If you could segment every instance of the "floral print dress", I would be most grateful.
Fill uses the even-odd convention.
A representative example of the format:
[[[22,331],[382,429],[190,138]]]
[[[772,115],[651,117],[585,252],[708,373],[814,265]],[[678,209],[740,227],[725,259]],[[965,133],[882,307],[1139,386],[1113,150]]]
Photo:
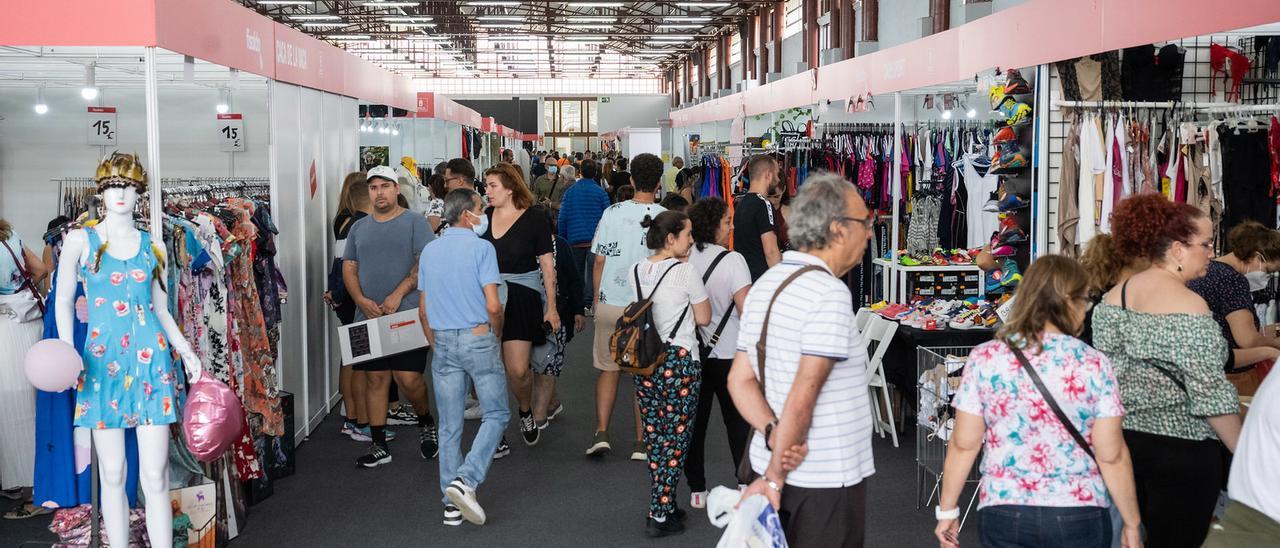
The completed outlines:
[[[979,508],[1000,505],[1063,507],[1110,506],[1109,498],[1097,464],[1079,445],[1058,419],[1006,343],[992,340],[975,348],[969,356],[959,390],[953,401],[956,410],[982,417],[986,426],[979,489]],[[1123,416],[1125,412],[1112,368],[1106,356],[1072,336],[1045,333],[1039,348],[1027,349],[1023,352],[1061,408],[1088,442],[1092,445],[1093,424],[1097,419]]]
[[[153,273],[157,260],[153,252],[150,234],[142,231],[137,255],[127,260],[117,259],[104,250],[96,270],[93,261],[102,242],[96,229],[85,229],[89,236],[90,264],[80,266],[80,275],[85,284],[88,307],[89,332],[82,351],[85,366],[76,388],[75,425],[92,429],[131,428],[143,425],[166,425],[178,422],[176,407],[181,381],[176,374],[169,344],[153,309],[152,298]]]

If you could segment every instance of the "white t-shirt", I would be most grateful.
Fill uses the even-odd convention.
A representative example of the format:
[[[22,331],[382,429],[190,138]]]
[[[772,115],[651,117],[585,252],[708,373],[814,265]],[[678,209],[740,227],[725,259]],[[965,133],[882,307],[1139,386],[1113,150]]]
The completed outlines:
[[[1280,374],[1270,373],[1255,394],[1242,429],[1232,463],[1228,488],[1229,497],[1254,509],[1280,523],[1280,492],[1276,488],[1280,483],[1280,467],[1276,466],[1280,459]]]
[[[605,211],[597,227],[591,248],[593,254],[605,257],[599,290],[601,302],[615,306],[625,306],[635,301],[634,285],[630,267],[652,255],[645,243],[647,231],[640,225],[646,215],[655,217],[666,209],[656,204],[643,204],[630,200],[609,206]]]
[[[801,466],[787,476],[786,484],[804,488],[840,488],[855,485],[874,473],[871,442],[872,422],[866,374],[867,358],[865,344],[855,326],[851,293],[848,287],[828,271],[806,273],[786,287],[774,306],[770,323],[765,370],[766,398],[776,416],[780,416],[797,374],[801,355],[827,357],[837,361],[818,395],[808,435],[809,454]],[[787,251],[780,262],[754,283],[745,301],[736,350],[747,353],[752,363],[758,363],[756,346],[769,303],[781,282],[801,268],[810,264],[828,268],[820,259],[806,253]],[[758,473],[763,473],[772,457],[761,436],[753,432],[750,453],[752,467]]]
[[[694,360],[698,361],[696,340],[694,332],[696,325],[691,305],[706,301],[708,297],[698,272],[691,264],[673,259],[667,259],[657,262],[643,260],[627,270],[629,282],[628,289],[634,301],[636,294],[635,282],[637,269],[642,294],[653,301],[652,312],[661,338],[666,341],[679,321],[680,325],[675,336],[669,342],[690,351]],[[670,270],[659,286],[658,280]]]
[[[972,162],[973,156],[966,155],[961,161],[967,194],[966,212],[967,232],[967,243],[970,248],[985,246],[999,227],[998,213],[987,212],[983,208],[993,193],[998,191],[1000,180],[999,176],[989,172],[984,175],[979,175]]]
[[[732,359],[736,352],[737,335],[740,316],[734,305],[733,295],[742,288],[751,285],[750,271],[744,257],[736,252],[729,252],[719,263],[705,284],[712,306],[712,317],[709,326],[699,327],[703,341],[709,342],[726,311],[732,310],[718,341],[711,353],[710,357],[720,359]],[[703,250],[699,251],[696,246],[690,251],[689,262],[697,269],[700,279],[705,275],[712,262],[726,249],[720,245],[710,244]]]

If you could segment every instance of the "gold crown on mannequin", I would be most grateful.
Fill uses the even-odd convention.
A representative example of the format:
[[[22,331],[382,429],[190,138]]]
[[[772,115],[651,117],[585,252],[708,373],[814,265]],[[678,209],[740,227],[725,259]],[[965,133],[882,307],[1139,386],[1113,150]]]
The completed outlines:
[[[128,154],[113,152],[111,156],[103,160],[97,168],[95,179],[99,192],[109,188],[117,188],[129,186],[133,186],[140,194],[146,192],[148,184],[147,174],[136,154]]]

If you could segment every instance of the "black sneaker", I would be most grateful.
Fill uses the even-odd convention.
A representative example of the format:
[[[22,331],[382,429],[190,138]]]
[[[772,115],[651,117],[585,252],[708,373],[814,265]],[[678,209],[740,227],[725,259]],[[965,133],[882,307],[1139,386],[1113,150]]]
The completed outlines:
[[[659,522],[650,516],[646,520],[646,527],[645,532],[646,536],[653,538],[669,536],[682,534],[685,530],[684,524],[673,515],[668,515],[664,522]]]
[[[394,411],[389,411],[387,417],[387,425],[418,425],[418,417],[408,405],[402,405]]]
[[[356,463],[360,466],[366,468],[374,468],[381,465],[388,464],[392,461],[392,457],[385,447],[376,444],[372,444],[369,453],[358,458]]]
[[[449,526],[458,526],[462,524],[463,520],[463,516],[461,510],[453,504],[447,504],[444,509],[444,513],[443,524]]]
[[[673,511],[669,516],[669,518],[673,518],[679,522],[684,522],[687,517],[687,513],[682,509],[676,507]]]
[[[437,427],[433,424],[420,428],[420,452],[423,459],[433,459],[437,457],[439,452],[438,437]]]
[[[499,460],[510,454],[510,447],[506,440],[504,436],[500,441],[496,449],[492,460]]]
[[[521,411],[519,414],[519,423],[522,436],[525,443],[529,446],[537,445],[540,439],[540,432],[535,423],[531,412],[525,412]]]

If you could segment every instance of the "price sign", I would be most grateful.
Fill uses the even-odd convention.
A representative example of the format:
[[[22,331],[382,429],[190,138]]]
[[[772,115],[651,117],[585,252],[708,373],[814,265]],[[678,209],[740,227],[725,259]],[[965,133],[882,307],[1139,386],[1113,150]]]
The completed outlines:
[[[245,150],[245,138],[242,114],[219,114],[217,117],[217,138],[220,143],[220,149],[225,152],[240,152]]]
[[[99,107],[89,106],[87,117],[87,142],[91,145],[101,145],[112,146],[117,144],[117,111],[115,107]]]

